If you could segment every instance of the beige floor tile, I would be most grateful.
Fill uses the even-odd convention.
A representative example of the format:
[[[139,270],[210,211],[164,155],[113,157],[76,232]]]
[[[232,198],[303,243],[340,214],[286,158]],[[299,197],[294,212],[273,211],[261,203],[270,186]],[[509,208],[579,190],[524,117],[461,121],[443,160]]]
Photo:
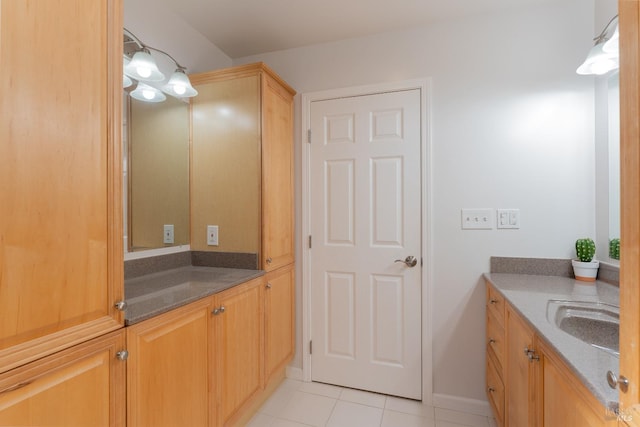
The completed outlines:
[[[375,427],[380,426],[383,410],[382,408],[377,408],[344,401],[338,401],[335,406],[326,427]]]
[[[384,408],[386,400],[386,396],[384,395],[358,390],[344,388],[340,396],[340,400],[347,401],[364,405],[381,408]]]
[[[434,408],[423,404],[422,402],[390,396],[386,398],[385,409],[415,415],[421,416],[433,419],[434,417]]]
[[[435,408],[435,418],[437,422],[446,422],[452,423],[465,426],[476,427],[488,427],[488,417],[445,409],[439,408]],[[439,427],[439,423],[435,424]]]
[[[272,427],[272,424],[275,418],[271,416],[262,413],[258,413],[253,417],[247,425],[247,427]]]
[[[314,426],[324,426],[328,420],[336,403],[336,399],[318,395],[298,391],[294,393],[284,411],[277,417],[284,419]]]
[[[435,427],[435,420],[426,417],[388,410],[385,410],[383,414],[383,419],[380,427]]]
[[[300,391],[332,398],[338,399],[342,391],[342,387],[315,382],[303,382],[298,389]]]

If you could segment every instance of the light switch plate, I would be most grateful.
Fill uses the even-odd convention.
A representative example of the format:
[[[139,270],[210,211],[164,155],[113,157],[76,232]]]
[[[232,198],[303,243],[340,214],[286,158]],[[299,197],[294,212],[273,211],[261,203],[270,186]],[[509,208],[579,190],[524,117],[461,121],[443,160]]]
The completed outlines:
[[[207,228],[207,245],[212,246],[217,246],[219,245],[218,236],[218,226],[216,225],[208,225]]]
[[[520,229],[520,209],[497,209],[497,229]]]
[[[493,213],[493,209],[462,209],[462,214],[461,218],[462,222],[462,229],[493,229],[494,220]]]

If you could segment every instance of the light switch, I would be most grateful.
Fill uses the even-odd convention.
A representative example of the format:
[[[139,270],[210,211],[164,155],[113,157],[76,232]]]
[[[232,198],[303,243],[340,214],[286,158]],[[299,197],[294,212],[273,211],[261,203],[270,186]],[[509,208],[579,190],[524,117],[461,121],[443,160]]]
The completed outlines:
[[[497,219],[498,217],[497,226],[498,229],[520,229],[520,209],[497,209]]]
[[[207,228],[207,245],[212,246],[217,246],[219,245],[218,240],[218,226],[216,225],[208,225]]]
[[[493,215],[493,209],[462,209],[462,229],[493,229],[494,220]]]

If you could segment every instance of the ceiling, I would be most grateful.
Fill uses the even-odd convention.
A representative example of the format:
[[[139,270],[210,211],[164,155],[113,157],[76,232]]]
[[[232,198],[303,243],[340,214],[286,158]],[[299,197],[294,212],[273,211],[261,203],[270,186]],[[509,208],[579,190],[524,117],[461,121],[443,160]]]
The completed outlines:
[[[543,3],[551,0],[156,0],[185,21],[233,59],[251,55],[391,31],[420,26],[437,21],[536,3]]]

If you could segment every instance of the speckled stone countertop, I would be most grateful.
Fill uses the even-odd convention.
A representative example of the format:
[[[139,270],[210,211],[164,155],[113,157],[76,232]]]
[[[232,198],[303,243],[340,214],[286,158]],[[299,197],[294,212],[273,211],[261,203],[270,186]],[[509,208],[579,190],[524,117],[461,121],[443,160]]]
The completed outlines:
[[[127,306],[125,313],[125,325],[131,325],[210,295],[214,294],[263,275],[265,271],[227,268],[186,266],[125,280],[125,299]]]
[[[617,407],[618,391],[610,388],[607,383],[606,374],[608,370],[619,372],[619,358],[608,352],[594,347],[559,329],[552,320],[547,319],[548,304],[549,300],[600,302],[619,306],[619,288],[600,281],[591,284],[564,277],[515,274],[489,273],[484,276],[505,298],[510,304],[558,354],[573,371],[573,372],[606,408]]]

